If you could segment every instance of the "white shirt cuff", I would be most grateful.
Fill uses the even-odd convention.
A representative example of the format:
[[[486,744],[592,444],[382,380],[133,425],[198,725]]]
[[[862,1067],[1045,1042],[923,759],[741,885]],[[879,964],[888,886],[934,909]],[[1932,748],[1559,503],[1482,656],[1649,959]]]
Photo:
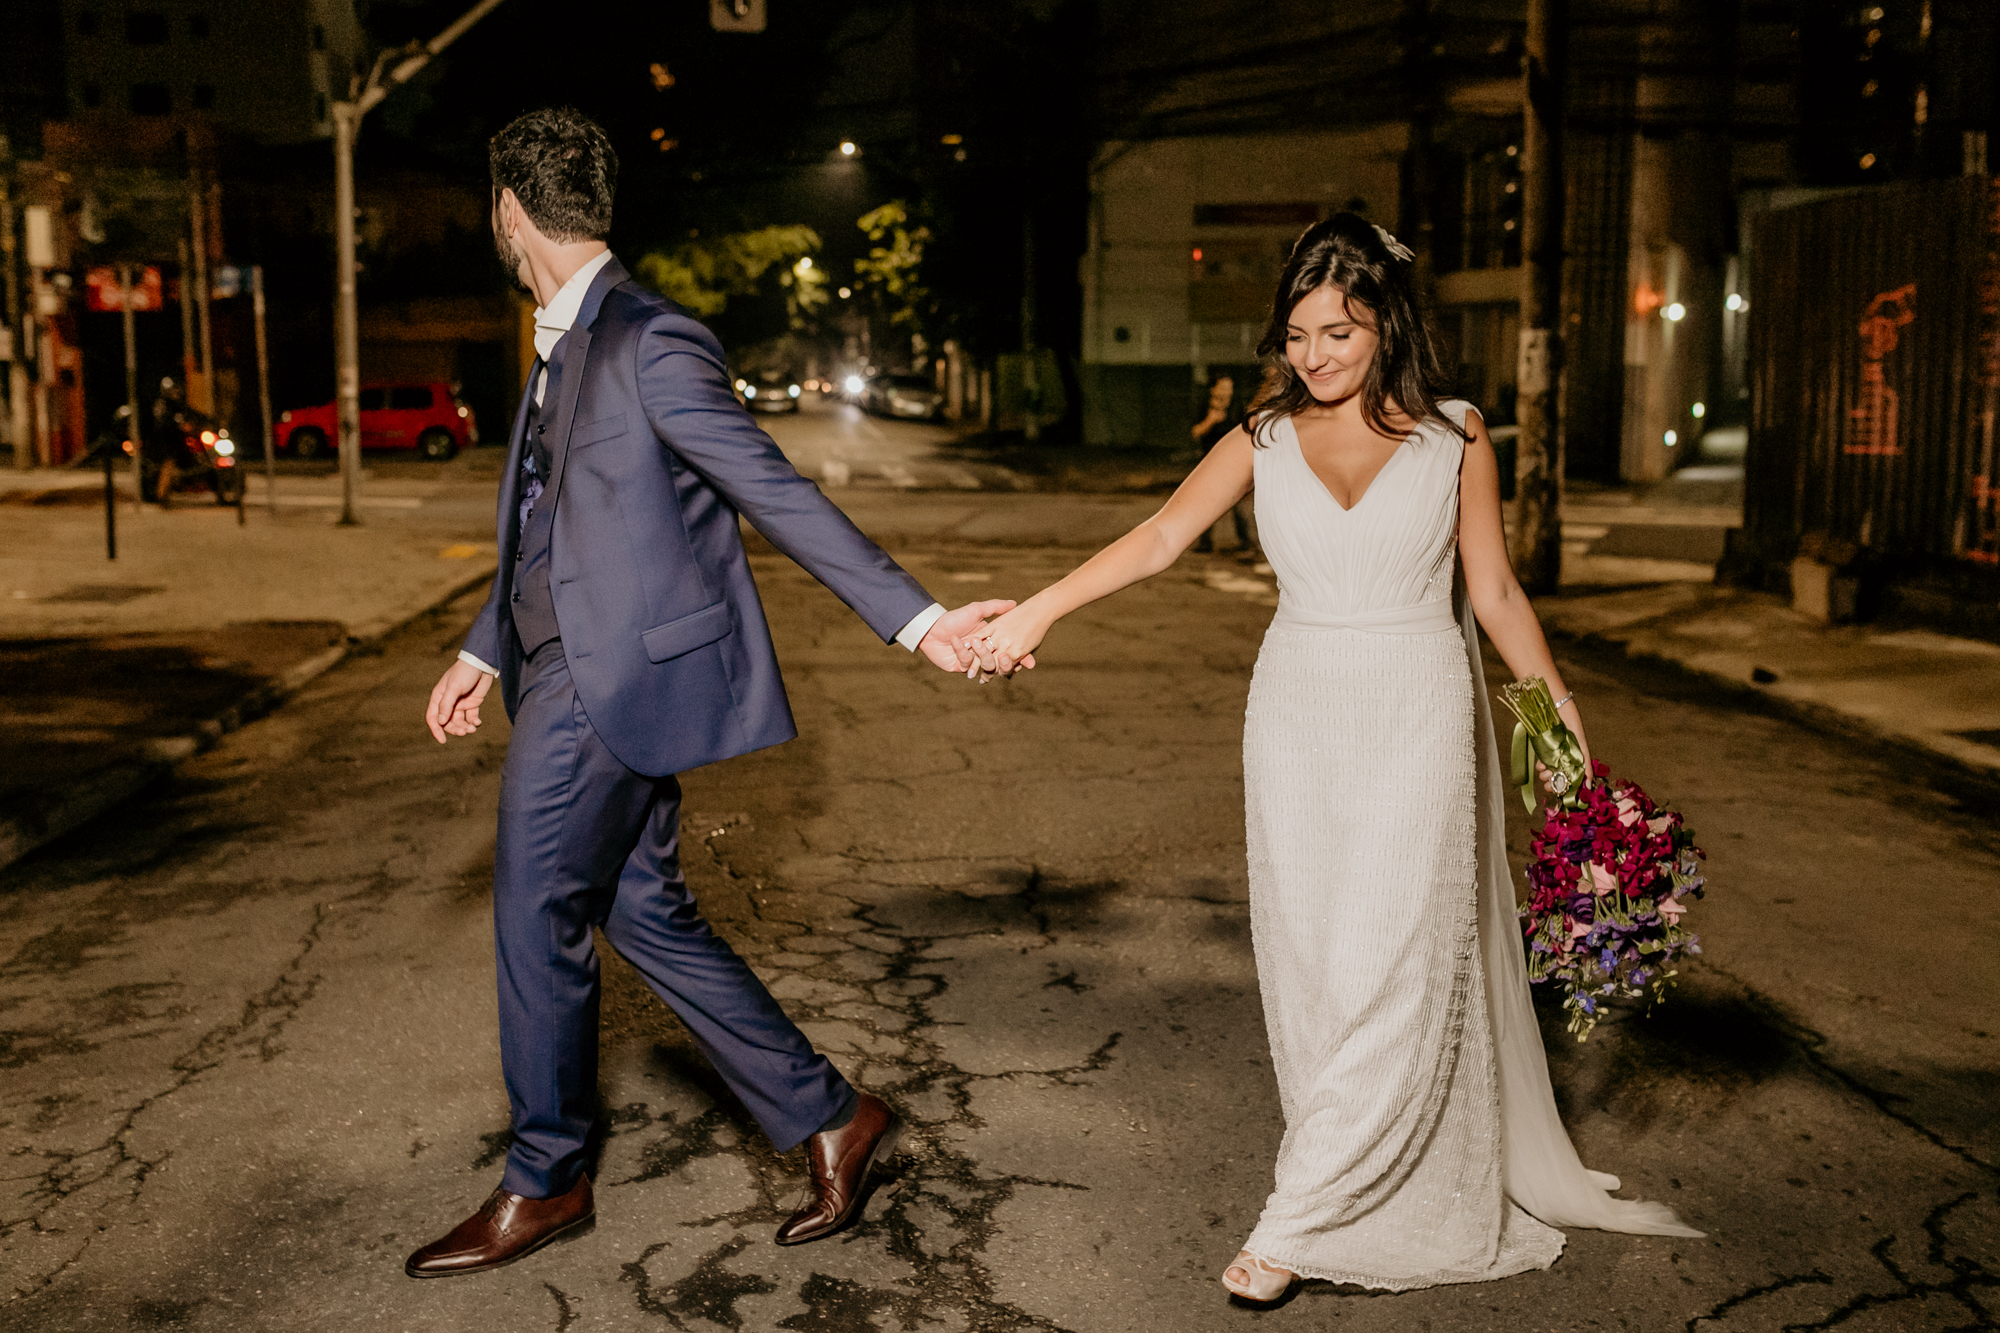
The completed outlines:
[[[895,642],[912,652],[916,651],[925,636],[937,620],[945,614],[946,610],[941,604],[935,602],[908,622],[895,636]]]
[[[458,655],[458,660],[465,663],[486,674],[497,677],[499,673],[495,668],[476,656],[465,650],[461,650]]]

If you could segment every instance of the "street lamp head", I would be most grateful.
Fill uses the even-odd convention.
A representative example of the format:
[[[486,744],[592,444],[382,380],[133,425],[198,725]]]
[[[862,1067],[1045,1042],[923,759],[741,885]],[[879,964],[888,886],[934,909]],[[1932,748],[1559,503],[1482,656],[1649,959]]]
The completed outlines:
[[[1683,304],[1677,302],[1667,305],[1662,312],[1663,317],[1670,322],[1679,322],[1686,316],[1686,309]]]
[[[857,152],[857,146],[852,140],[843,140],[839,146],[839,150],[843,156],[851,157]]]

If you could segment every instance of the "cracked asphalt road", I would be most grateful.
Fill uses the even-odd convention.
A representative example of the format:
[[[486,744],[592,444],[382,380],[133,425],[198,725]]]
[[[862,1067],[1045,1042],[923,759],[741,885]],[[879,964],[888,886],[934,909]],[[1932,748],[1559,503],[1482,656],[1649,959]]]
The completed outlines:
[[[1241,834],[1240,711],[1270,598],[1237,564],[1197,559],[1062,626],[1031,677],[977,688],[882,647],[831,597],[782,559],[756,556],[803,738],[685,778],[687,870],[707,911],[849,1075],[902,1107],[914,1129],[861,1226],[834,1241],[780,1250],[769,1236],[800,1190],[802,1162],[774,1155],[708,1072],[675,1020],[607,950],[598,1221],[593,1232],[490,1275],[418,1284],[401,1275],[402,1257],[473,1209],[497,1179],[508,1117],[497,1064],[488,890],[503,720],[441,751],[421,734],[419,708],[478,596],[410,628],[181,769],[172,784],[11,868],[0,882],[0,1258],[8,1329],[149,1329],[1206,1330],[1253,1322],[1360,1330],[1930,1330],[1994,1327],[2000,1302],[1995,926],[2000,850],[1990,807],[1960,803],[1903,762],[1708,698],[1682,680],[1583,655],[1565,663],[1590,711],[1594,748],[1686,813],[1712,854],[1704,962],[1656,1015],[1617,1017],[1580,1049],[1549,1026],[1556,1083],[1585,1159],[1710,1232],[1702,1241],[1575,1232],[1555,1269],[1485,1285],[1381,1297],[1314,1284],[1272,1312],[1232,1307],[1214,1281],[1261,1207],[1280,1130],[1248,938]],[[981,540],[945,539],[914,518],[899,553],[943,597],[1027,592],[1069,565],[1083,543],[1149,506],[1028,496],[980,497]]]

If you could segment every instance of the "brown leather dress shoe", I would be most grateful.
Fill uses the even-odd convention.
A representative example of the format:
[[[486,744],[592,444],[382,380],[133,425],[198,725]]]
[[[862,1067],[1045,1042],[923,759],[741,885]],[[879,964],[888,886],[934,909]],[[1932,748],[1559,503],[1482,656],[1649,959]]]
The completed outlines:
[[[780,1245],[798,1245],[836,1233],[857,1218],[866,1196],[864,1190],[871,1167],[890,1158],[901,1136],[902,1122],[883,1101],[863,1092],[853,1116],[844,1128],[816,1133],[806,1141],[810,1178],[808,1200],[778,1229],[775,1240]]]
[[[590,1222],[595,1213],[591,1184],[586,1174],[564,1195],[544,1199],[530,1198],[497,1188],[478,1211],[443,1237],[414,1252],[406,1262],[406,1275],[415,1278],[432,1278],[479,1272],[505,1265]]]

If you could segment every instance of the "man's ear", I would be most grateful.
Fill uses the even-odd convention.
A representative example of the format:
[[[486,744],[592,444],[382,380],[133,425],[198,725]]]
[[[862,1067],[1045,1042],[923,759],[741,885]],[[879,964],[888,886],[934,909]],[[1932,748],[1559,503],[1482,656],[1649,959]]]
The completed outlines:
[[[502,233],[510,238],[516,234],[525,218],[525,213],[511,188],[503,188],[499,194],[496,206]]]

